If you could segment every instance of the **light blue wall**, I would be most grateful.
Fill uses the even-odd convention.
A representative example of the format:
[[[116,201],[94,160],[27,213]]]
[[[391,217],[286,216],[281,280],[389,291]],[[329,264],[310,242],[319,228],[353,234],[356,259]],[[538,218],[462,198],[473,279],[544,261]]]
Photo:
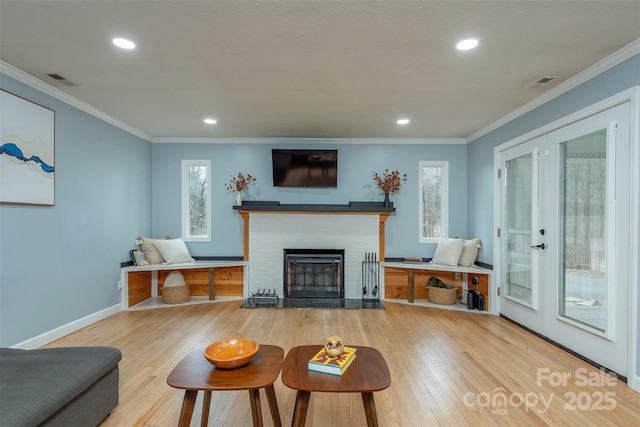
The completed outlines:
[[[387,168],[408,174],[408,179],[399,192],[390,195],[397,211],[386,221],[386,257],[420,256],[432,257],[436,244],[418,244],[418,165],[421,160],[448,160],[450,169],[450,235],[467,236],[466,200],[467,188],[466,171],[466,145],[404,144],[343,144],[328,140],[288,140],[284,143],[270,142],[247,144],[152,144],[153,208],[152,230],[154,237],[180,235],[180,160],[185,159],[210,159],[212,164],[213,241],[209,243],[188,243],[192,255],[205,256],[241,256],[243,252],[243,223],[239,214],[232,209],[236,197],[223,186],[238,172],[249,173],[257,177],[257,182],[252,184],[244,198],[248,200],[273,200],[285,203],[346,204],[350,201],[383,201],[383,196],[373,184],[372,171],[382,172]],[[334,189],[292,189],[272,186],[271,148],[304,148],[308,147],[338,149],[338,187]]]
[[[493,250],[494,228],[493,224],[494,178],[493,156],[495,147],[598,102],[632,87],[640,84],[640,54],[629,59],[556,98],[521,116],[468,144],[468,158],[473,160],[469,162],[467,175],[468,187],[468,233],[478,237],[483,241],[483,249],[477,260],[488,263],[493,263]]]
[[[129,258],[128,250],[134,247],[135,236],[150,231],[151,184],[151,144],[143,140],[5,75],[0,74],[0,86],[6,90],[49,108],[55,110],[55,207],[0,205],[0,346],[11,346],[120,303],[120,293],[117,289],[121,262]]]

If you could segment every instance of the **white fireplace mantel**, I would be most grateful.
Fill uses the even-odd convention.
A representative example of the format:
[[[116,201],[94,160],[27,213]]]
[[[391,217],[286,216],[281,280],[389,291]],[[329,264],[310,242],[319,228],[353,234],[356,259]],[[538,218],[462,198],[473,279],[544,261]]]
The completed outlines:
[[[360,205],[268,205],[266,209],[262,206],[234,206],[244,220],[244,260],[248,261],[249,275],[245,288],[246,296],[263,289],[274,290],[282,298],[284,289],[283,267],[284,257],[284,249],[344,249],[345,299],[362,299],[362,262],[366,253],[377,253],[380,260],[384,262],[384,226],[388,216],[396,209],[366,202]]]

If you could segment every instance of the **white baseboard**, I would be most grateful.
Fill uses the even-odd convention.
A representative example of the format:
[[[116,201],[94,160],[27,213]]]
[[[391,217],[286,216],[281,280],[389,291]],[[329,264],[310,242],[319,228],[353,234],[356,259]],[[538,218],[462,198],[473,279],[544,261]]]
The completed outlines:
[[[11,348],[26,349],[34,349],[40,347],[85,327],[104,319],[122,311],[122,306],[120,303],[89,315],[29,339],[11,346]]]
[[[640,393],[640,376],[638,376],[630,377],[632,376],[628,377],[628,381],[627,386],[633,390],[639,393]]]

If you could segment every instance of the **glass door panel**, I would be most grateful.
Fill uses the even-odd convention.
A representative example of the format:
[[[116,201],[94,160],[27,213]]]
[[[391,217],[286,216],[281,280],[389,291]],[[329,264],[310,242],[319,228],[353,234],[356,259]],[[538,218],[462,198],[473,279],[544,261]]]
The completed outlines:
[[[607,253],[605,249],[607,245],[607,129],[603,129],[566,141],[559,143],[560,165],[560,247],[561,264],[559,282],[559,315],[603,332],[607,331]]]
[[[532,231],[532,197],[533,187],[532,182],[533,154],[530,152],[521,156],[505,162],[505,194],[506,198],[504,218],[505,222],[505,240],[506,249],[505,253],[506,259],[504,275],[505,295],[529,306],[533,304],[532,283],[531,245]]]

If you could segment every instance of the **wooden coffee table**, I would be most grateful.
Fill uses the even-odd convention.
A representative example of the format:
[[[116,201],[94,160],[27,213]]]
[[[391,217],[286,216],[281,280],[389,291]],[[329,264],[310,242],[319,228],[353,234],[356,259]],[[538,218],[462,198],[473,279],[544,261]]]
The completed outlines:
[[[381,353],[372,347],[356,346],[356,359],[342,376],[337,376],[310,371],[307,367],[307,363],[323,345],[307,345],[293,348],[287,353],[283,366],[281,380],[287,387],[297,390],[296,402],[291,426],[304,426],[311,392],[353,393],[351,392],[361,393],[368,426],[378,426],[378,422],[373,392],[388,388],[391,382],[390,374],[386,363]]]
[[[249,390],[250,401],[254,426],[259,426],[263,424],[259,393],[260,387],[265,390],[274,426],[282,426],[273,385],[280,372],[285,351],[280,347],[269,345],[261,345],[255,357],[245,366],[235,369],[218,369],[208,362],[203,355],[203,350],[195,350],[185,357],[173,370],[167,378],[167,383],[174,388],[184,389],[185,391],[178,427],[189,427],[198,391],[204,391],[204,396],[201,426],[207,426],[212,391]]]

